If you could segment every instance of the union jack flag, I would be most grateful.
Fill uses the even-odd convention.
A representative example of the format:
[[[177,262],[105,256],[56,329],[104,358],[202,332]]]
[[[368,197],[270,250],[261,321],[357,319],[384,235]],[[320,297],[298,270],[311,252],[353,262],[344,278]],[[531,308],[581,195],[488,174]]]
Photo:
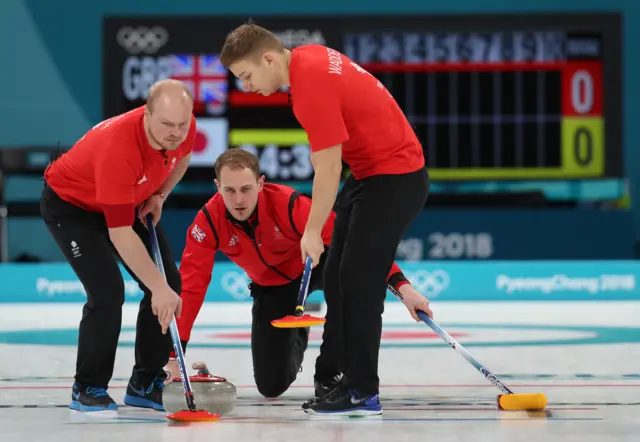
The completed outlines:
[[[170,78],[182,81],[189,87],[194,97],[196,111],[201,111],[205,109],[212,114],[218,115],[224,113],[227,103],[228,91],[227,70],[221,65],[219,55],[171,55],[171,73]]]

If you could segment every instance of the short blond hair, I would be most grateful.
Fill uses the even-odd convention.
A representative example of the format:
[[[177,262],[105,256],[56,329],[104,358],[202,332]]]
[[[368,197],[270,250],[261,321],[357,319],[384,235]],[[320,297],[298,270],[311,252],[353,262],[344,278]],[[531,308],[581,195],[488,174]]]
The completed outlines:
[[[175,98],[176,88],[192,103],[195,101],[191,91],[186,84],[180,81],[172,79],[164,79],[155,83],[150,87],[146,103],[149,113],[153,113],[155,103],[163,94],[172,93]]]
[[[248,23],[240,26],[229,33],[226,38],[220,56],[220,60],[222,65],[227,69],[232,64],[240,60],[249,58],[258,57],[264,52],[270,50],[281,52],[285,51],[285,47],[278,37],[270,31],[253,23]]]
[[[230,168],[232,170],[241,170],[247,168],[251,170],[258,180],[260,177],[260,165],[259,158],[255,155],[238,147],[234,147],[227,150],[217,157],[214,167],[217,179],[218,177],[219,180],[221,171],[225,166]]]

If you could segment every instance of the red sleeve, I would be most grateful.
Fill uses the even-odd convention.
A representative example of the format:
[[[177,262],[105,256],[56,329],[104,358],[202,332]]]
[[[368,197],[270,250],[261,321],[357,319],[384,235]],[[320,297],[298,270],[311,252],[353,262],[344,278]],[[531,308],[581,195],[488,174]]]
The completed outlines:
[[[122,204],[118,205],[103,205],[103,212],[105,216],[108,229],[109,228],[114,228],[126,226],[132,226],[135,219],[135,206],[132,204]]]
[[[296,230],[302,235],[306,226],[309,216],[311,208],[311,199],[303,195],[301,195],[296,198],[293,208],[292,215],[293,222],[295,223]],[[322,235],[323,243],[328,246],[331,242],[331,239],[334,226],[335,214],[332,210],[323,228],[321,235]]]
[[[182,311],[177,323],[181,341],[189,341],[193,325],[203,303],[211,279],[214,262],[214,257],[218,247],[215,235],[204,214],[201,209],[196,216],[187,233],[185,247],[180,264],[180,270],[182,285]]]
[[[394,261],[391,269],[388,275],[388,283],[394,287],[397,291],[402,285],[409,284],[411,283],[406,279],[397,263]]]
[[[341,112],[341,84],[339,75],[329,73],[328,69],[324,71],[315,71],[305,72],[304,77],[299,79],[294,92],[292,90],[293,110],[298,121],[307,134],[312,152],[316,152],[343,143],[350,138]]]

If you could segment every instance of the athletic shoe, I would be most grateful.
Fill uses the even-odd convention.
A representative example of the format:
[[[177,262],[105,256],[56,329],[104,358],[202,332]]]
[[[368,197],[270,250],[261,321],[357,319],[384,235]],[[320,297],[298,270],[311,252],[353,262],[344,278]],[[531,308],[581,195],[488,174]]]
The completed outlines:
[[[164,386],[165,386],[164,381],[161,377],[157,377],[147,386],[142,385],[133,375],[130,379],[124,399],[124,403],[129,406],[145,408],[151,408],[158,411],[165,411],[163,404],[162,397]]]
[[[342,384],[343,375],[340,373],[330,378],[325,380],[314,380],[315,395],[315,399],[321,399],[325,397],[331,393]]]
[[[320,379],[314,379],[315,397],[309,400],[302,405],[302,409],[306,409],[310,404],[315,403],[319,400],[327,396],[342,385],[343,376],[341,373],[332,377],[319,380]]]
[[[69,408],[76,411],[87,412],[118,411],[118,406],[115,402],[109,395],[106,388],[87,386],[77,382],[73,384],[72,393],[72,399]]]
[[[306,404],[303,408],[305,412],[311,415],[336,416],[343,416],[347,417],[356,416],[373,416],[382,414],[383,409],[380,403],[378,394],[370,395],[361,395],[357,390],[341,386],[325,397],[314,402]]]

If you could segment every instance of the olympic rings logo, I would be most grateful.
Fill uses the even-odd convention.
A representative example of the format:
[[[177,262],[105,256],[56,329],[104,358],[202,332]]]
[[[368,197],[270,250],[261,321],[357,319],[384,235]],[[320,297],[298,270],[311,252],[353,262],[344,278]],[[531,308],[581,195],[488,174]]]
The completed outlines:
[[[229,294],[235,299],[241,301],[250,298],[249,281],[245,274],[234,272],[226,272],[221,279],[221,285],[224,291]]]
[[[143,52],[147,54],[155,53],[159,49],[166,44],[169,38],[168,32],[163,27],[155,26],[150,28],[144,27],[133,28],[126,25],[118,31],[116,38],[118,43],[131,54],[138,54]]]
[[[417,291],[428,297],[434,297],[436,296],[448,288],[450,284],[450,277],[446,271],[438,269],[431,272],[424,270],[420,270],[409,273],[407,271],[407,278]]]

